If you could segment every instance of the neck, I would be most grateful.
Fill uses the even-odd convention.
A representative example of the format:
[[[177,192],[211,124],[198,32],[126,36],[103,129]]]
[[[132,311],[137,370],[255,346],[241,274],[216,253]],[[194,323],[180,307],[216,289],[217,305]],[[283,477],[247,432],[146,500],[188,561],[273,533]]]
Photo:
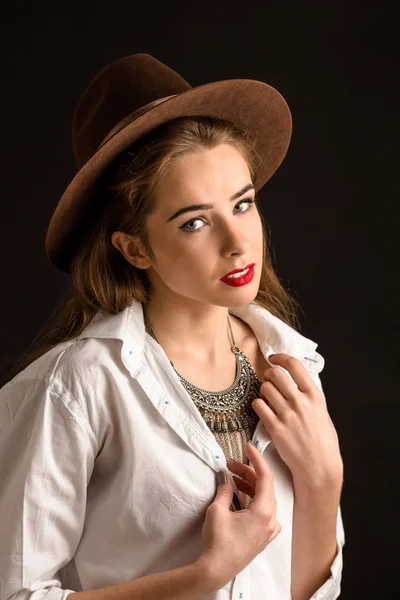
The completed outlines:
[[[235,318],[230,317],[230,323],[232,328],[233,338],[229,328],[227,307],[223,307],[212,305],[191,307],[173,306],[163,303],[158,304],[153,301],[146,304],[143,309],[159,343],[160,343],[167,355],[175,357],[179,356],[190,357],[200,362],[216,364],[229,360],[233,343],[237,341]]]

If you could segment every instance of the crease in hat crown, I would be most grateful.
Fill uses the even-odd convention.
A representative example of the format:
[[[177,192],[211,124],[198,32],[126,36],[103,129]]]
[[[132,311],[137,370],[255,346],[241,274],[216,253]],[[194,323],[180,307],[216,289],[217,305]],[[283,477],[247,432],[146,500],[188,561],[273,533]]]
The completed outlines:
[[[211,82],[194,87],[172,69],[149,54],[140,53],[115,60],[101,69],[85,89],[76,107],[73,120],[73,146],[78,170],[66,188],[54,209],[47,229],[45,245],[48,258],[57,268],[66,273],[71,273],[71,260],[81,242],[82,235],[96,212],[96,193],[105,171],[120,154],[146,134],[164,123],[183,116],[213,116],[228,120],[239,127],[247,129],[255,141],[256,150],[261,160],[254,182],[256,192],[266,183],[282,162],[290,142],[292,127],[291,113],[285,99],[275,88],[264,82],[250,79],[231,79]]]
[[[148,54],[140,53],[119,59],[105,66],[92,80],[83,94],[75,110],[73,122],[73,142],[75,157],[78,168],[82,167],[96,151],[113,129],[135,112],[139,115],[147,105],[150,109],[154,103],[192,89],[190,85],[186,80],[173,70]]]

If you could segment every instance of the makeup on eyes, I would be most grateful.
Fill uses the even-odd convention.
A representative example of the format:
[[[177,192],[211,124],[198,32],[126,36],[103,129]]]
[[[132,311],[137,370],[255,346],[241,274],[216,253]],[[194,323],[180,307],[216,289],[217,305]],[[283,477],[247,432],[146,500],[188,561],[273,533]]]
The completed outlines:
[[[255,203],[255,199],[251,198],[246,198],[238,202],[235,206],[235,208],[241,204],[244,203],[248,203],[249,207],[245,210],[241,210],[236,213],[237,214],[246,214],[252,210]],[[186,232],[190,232],[190,233],[199,231],[203,229],[203,227],[202,227],[195,229],[185,229],[185,227],[189,224],[198,220],[202,220],[202,218],[200,217],[194,217],[185,223],[181,226],[179,226],[179,229]]]
[[[192,212],[198,210],[206,210],[214,208],[213,204],[209,203],[203,203],[199,204],[196,204],[184,207],[178,210],[171,216],[167,219],[167,223],[175,219],[182,214],[188,212]],[[249,190],[255,190],[254,184],[247,184],[240,190],[231,196],[230,200],[228,201],[232,202],[238,199],[242,196]]]

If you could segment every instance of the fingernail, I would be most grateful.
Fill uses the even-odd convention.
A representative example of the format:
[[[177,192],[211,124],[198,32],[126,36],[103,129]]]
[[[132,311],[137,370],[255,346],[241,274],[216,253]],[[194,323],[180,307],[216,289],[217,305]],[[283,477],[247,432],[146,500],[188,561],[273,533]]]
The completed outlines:
[[[221,471],[217,473],[217,477],[218,485],[222,485],[222,484],[226,483],[227,479],[226,473],[223,471]]]

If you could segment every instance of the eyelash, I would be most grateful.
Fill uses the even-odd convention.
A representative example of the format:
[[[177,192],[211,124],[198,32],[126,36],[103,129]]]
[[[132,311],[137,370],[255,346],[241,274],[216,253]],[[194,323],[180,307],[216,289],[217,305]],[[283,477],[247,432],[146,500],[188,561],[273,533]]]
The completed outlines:
[[[251,211],[255,202],[256,201],[250,198],[247,198],[242,200],[235,205],[235,208],[241,204],[243,203],[247,203],[250,205],[247,209],[243,211],[240,211],[236,214],[245,214]],[[185,227],[189,224],[201,219],[200,217],[196,217],[187,222],[183,225],[179,227],[182,230],[189,233],[195,233],[202,230],[204,228],[203,227],[195,229],[185,229]]]

